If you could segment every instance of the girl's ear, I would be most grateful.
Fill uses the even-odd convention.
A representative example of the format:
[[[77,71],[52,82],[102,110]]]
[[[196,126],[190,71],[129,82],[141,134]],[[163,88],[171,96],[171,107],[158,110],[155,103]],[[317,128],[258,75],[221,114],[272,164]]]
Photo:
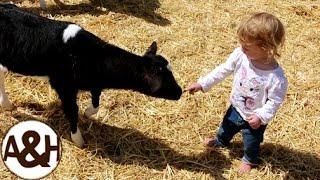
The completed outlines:
[[[155,56],[157,51],[157,43],[154,41],[147,50],[145,54],[143,55],[146,56]]]

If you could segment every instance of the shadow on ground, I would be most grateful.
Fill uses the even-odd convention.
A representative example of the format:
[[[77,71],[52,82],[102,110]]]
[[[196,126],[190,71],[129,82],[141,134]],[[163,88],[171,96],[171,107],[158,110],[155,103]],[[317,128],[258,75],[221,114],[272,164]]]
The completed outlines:
[[[85,148],[88,152],[93,152],[95,156],[109,159],[115,163],[124,165],[129,164],[141,165],[153,169],[161,171],[166,169],[168,164],[169,166],[179,170],[179,169],[207,174],[218,179],[226,179],[222,176],[223,171],[230,168],[231,162],[222,154],[219,151],[215,152],[211,152],[205,151],[199,154],[188,156],[182,154],[169,147],[164,140],[160,139],[150,138],[134,128],[121,128],[101,123],[97,120],[91,118],[89,119],[81,115],[79,125],[83,131],[83,135],[86,142]],[[43,121],[52,127],[64,138],[70,141],[69,128],[69,123],[61,116],[63,111],[58,108],[52,110],[50,119]],[[33,119],[34,120],[40,120],[35,117],[17,112],[12,116],[20,121]],[[43,106],[34,104],[27,107],[43,110]]]
[[[85,148],[90,152],[94,152],[96,156],[100,156],[111,160],[115,163],[122,164],[133,164],[146,166],[151,169],[162,170],[166,169],[167,164],[179,170],[183,169],[194,172],[201,172],[218,179],[225,179],[222,175],[224,171],[231,168],[231,160],[236,158],[241,159],[243,152],[242,142],[233,142],[230,146],[230,159],[218,151],[212,152],[205,151],[199,154],[188,156],[184,155],[169,147],[164,140],[160,139],[150,138],[134,128],[121,128],[101,123],[97,120],[92,118],[88,119],[81,115],[80,120],[80,128],[84,131],[83,135],[87,143]],[[315,154],[297,151],[278,144],[264,143],[261,148],[261,154],[262,164],[258,168],[267,166],[269,163],[275,173],[281,171],[286,172],[286,179],[315,179],[320,176],[320,158]],[[60,108],[56,108],[49,118],[45,122],[55,129],[64,138],[70,141],[69,132],[69,123],[63,118],[63,114]],[[29,115],[17,113],[12,115],[17,119],[20,120],[37,119]],[[32,105],[31,107],[42,109],[44,108],[40,106]]]
[[[111,12],[128,15],[128,16],[132,16],[143,19],[148,22],[151,23],[162,26],[166,26],[171,24],[171,22],[156,12],[160,8],[160,4],[159,0],[90,0],[90,2],[71,5],[67,5],[58,0],[55,0],[56,4],[47,8],[48,9],[42,10],[39,6],[35,7],[26,8],[24,9],[38,13],[42,12],[47,13],[53,15],[68,15],[89,14],[96,15],[107,14]]]

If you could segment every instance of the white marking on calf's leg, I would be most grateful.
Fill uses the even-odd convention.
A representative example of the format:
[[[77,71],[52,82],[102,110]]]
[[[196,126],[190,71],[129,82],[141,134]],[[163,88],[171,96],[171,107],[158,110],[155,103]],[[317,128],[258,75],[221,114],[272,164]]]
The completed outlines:
[[[77,129],[76,133],[73,134],[71,131],[71,138],[73,142],[74,142],[76,146],[80,148],[83,147],[84,143],[84,141],[82,137],[81,132],[78,126]]]
[[[6,67],[5,67],[0,64],[0,104],[4,110],[9,110],[13,109],[13,105],[12,104],[9,100],[7,94],[5,92],[4,79],[5,81],[4,74],[4,73],[8,71]]]
[[[85,113],[84,113],[87,118],[88,118],[93,115],[97,113],[99,109],[99,107],[96,108],[95,109],[91,103],[90,105],[85,111]]]
[[[64,43],[68,43],[67,42],[70,38],[74,38],[77,34],[82,28],[79,26],[75,24],[69,24],[67,28],[64,31],[62,37]]]

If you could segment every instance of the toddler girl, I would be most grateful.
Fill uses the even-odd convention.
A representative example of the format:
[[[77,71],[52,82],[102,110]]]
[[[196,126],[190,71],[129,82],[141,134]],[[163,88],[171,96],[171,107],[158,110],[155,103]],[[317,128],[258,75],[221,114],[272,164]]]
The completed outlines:
[[[274,116],[282,103],[286,94],[288,84],[283,70],[277,62],[276,58],[279,57],[278,48],[284,43],[285,33],[283,25],[277,17],[267,13],[257,13],[241,23],[237,31],[238,36],[241,47],[236,48],[231,54],[226,62],[217,67],[207,75],[199,78],[200,79],[185,90],[192,94],[200,90],[206,92],[214,85],[225,79],[228,75],[233,74],[234,77],[230,99],[231,105],[227,111],[219,128],[215,138],[209,138],[205,139],[204,144],[207,148],[223,147],[227,146],[235,134],[242,130],[244,149],[244,155],[238,172],[242,173],[250,171],[252,167],[258,163],[258,157],[260,148],[260,144],[263,140],[263,135],[267,125]]]

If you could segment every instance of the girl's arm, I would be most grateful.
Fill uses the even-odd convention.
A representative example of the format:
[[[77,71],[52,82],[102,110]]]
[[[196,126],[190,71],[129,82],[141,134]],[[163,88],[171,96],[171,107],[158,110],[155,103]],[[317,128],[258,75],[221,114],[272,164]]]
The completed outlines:
[[[259,117],[262,122],[263,125],[266,125],[275,115],[280,106],[283,102],[287,91],[288,83],[286,78],[284,78],[273,84],[268,93],[268,98],[266,104],[261,108],[255,110],[255,114]]]
[[[205,76],[199,78],[197,82],[198,83],[201,85],[203,93],[204,92],[206,92],[210,90],[212,86],[220,82],[226,78],[229,75],[233,73],[236,67],[236,66],[240,60],[240,58],[239,58],[242,53],[240,46],[239,48],[237,48],[231,53],[229,57],[225,63],[221,64]]]

